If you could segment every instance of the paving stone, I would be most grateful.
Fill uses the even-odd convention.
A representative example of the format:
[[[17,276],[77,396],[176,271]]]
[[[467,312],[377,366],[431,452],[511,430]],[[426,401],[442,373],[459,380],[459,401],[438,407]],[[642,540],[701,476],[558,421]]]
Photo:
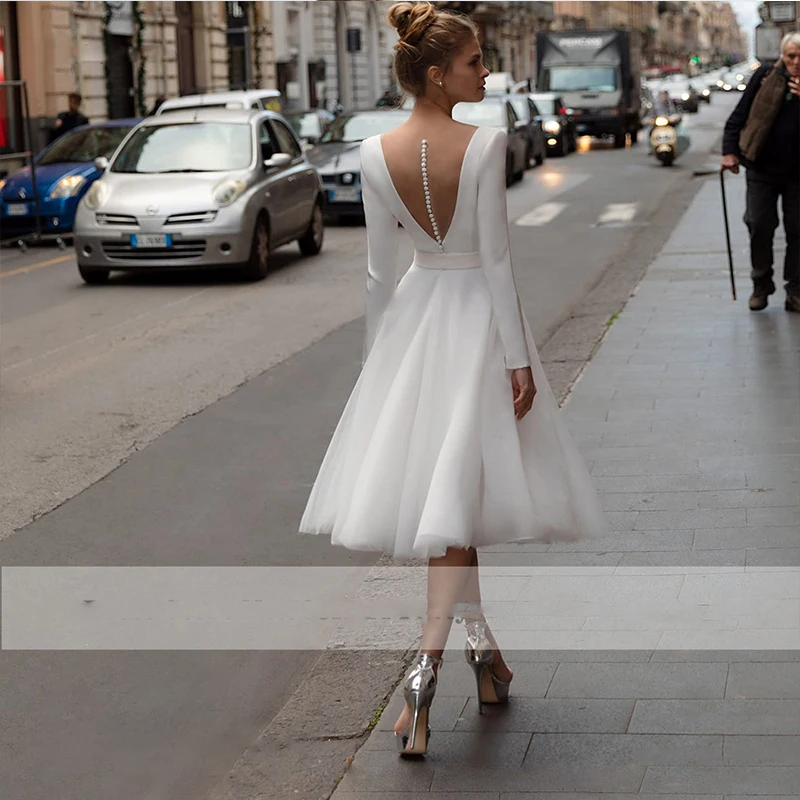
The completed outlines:
[[[401,759],[397,752],[371,751],[361,750],[345,773],[334,796],[338,800],[339,793],[345,795],[349,792],[363,792],[378,794],[402,787],[407,792],[429,792],[435,767],[424,759]]]
[[[503,652],[509,663],[513,665],[528,662],[565,663],[646,663],[650,661],[655,649],[544,649],[518,651],[504,647]]]
[[[667,530],[729,528],[747,525],[747,511],[743,509],[706,509],[690,511],[661,511],[639,512],[635,525],[635,530]]]
[[[746,563],[746,550],[691,550],[630,552],[622,554],[618,566],[626,568],[640,566],[652,569],[660,567],[744,567]],[[766,558],[764,563],[770,563],[770,559]],[[784,551],[777,550],[773,552],[779,553]]]
[[[548,766],[561,767],[565,765],[576,767],[606,766],[611,767],[632,763],[639,766],[662,765],[723,765],[723,736],[620,734],[534,734],[523,765],[527,769],[538,769]]]
[[[344,792],[338,789],[332,796],[332,800],[373,800],[377,795],[382,800],[454,800],[453,792],[423,792],[413,791],[409,792],[372,790],[364,792]],[[470,792],[468,796],[469,800],[500,800],[500,794],[496,792]]]
[[[612,792],[599,794],[594,792],[590,793],[555,792],[501,792],[499,800],[645,800],[664,800],[664,795],[650,795],[625,793],[621,794]],[[726,800],[722,795],[699,795],[694,794],[685,796],[670,795],[668,800]],[[757,800],[790,800],[790,798],[768,798],[762,797]],[[732,800],[749,800],[746,798],[732,798]]]
[[[800,699],[800,662],[796,663],[750,664],[739,663],[730,665],[725,697],[729,699],[750,698],[781,699]]]
[[[572,543],[555,543],[551,545],[550,552],[602,552],[627,553],[637,551],[687,551],[691,549],[694,539],[694,531],[685,531],[663,530],[661,531],[636,531],[622,532]]]
[[[637,700],[628,731],[632,733],[674,733],[763,735],[800,735],[800,701],[763,699],[725,700],[647,700]]]
[[[693,662],[765,663],[800,661],[800,652],[791,649],[777,650],[772,649],[752,650],[721,649],[713,650],[690,650],[675,648],[660,650],[656,649],[652,652],[650,660],[654,662],[684,663]]]
[[[641,789],[642,793],[653,792],[665,795],[690,793],[703,794],[723,793],[728,794],[752,794],[761,795],[794,793],[800,784],[800,768],[790,767],[716,767],[656,766],[647,768]]]
[[[667,475],[635,475],[619,477],[594,477],[594,483],[600,493],[615,492],[619,493],[642,492],[672,492],[726,490],[742,490],[747,488],[747,474],[743,471],[725,471],[717,473],[683,473]]]
[[[461,696],[443,696],[436,698],[436,713],[432,714],[429,723],[432,731],[450,732],[454,730],[457,722],[466,704],[466,698]],[[376,730],[385,731],[392,731],[394,725],[402,710],[404,703],[402,693],[398,690],[393,695],[382,714],[376,726]]]
[[[764,527],[769,526],[800,526],[800,507],[794,506],[788,507],[771,507],[749,508],[747,511],[747,522],[748,526]]]
[[[727,664],[654,664],[643,664],[604,665],[596,664],[559,664],[546,697],[606,698],[723,698],[725,691]],[[797,665],[779,665],[793,667]]]
[[[800,547],[790,548],[750,549],[746,550],[746,565],[749,567],[769,567],[773,566],[792,567],[800,567]]]
[[[466,730],[545,733],[559,732],[564,733],[620,733],[625,731],[634,705],[633,700],[592,700],[515,698],[506,706],[484,707],[484,715],[478,715],[476,699],[471,696],[465,710],[456,727],[456,731]]]
[[[555,673],[557,664],[551,663],[515,663],[509,655],[505,653],[509,666],[514,670],[513,689],[514,697],[535,697],[544,698]],[[445,664],[442,670],[437,688],[436,703],[442,697],[453,696],[460,697],[464,701],[476,691],[474,674],[462,658],[459,664]]]
[[[723,746],[724,764],[739,766],[750,765],[763,766],[800,766],[800,736],[745,736],[725,735]]]
[[[723,550],[744,549],[792,548],[797,546],[798,538],[798,532],[797,527],[744,528],[743,527],[728,529],[704,530],[699,529],[694,532],[693,550],[719,549]]]

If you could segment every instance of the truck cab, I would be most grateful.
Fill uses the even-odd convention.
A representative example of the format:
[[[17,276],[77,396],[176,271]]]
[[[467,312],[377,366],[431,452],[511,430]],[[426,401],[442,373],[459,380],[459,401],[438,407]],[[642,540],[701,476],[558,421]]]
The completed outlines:
[[[615,147],[624,148],[627,134],[636,142],[641,125],[640,70],[640,52],[636,31],[548,31],[537,34],[537,90],[541,92],[553,92],[562,96],[574,119],[578,135],[613,137]]]

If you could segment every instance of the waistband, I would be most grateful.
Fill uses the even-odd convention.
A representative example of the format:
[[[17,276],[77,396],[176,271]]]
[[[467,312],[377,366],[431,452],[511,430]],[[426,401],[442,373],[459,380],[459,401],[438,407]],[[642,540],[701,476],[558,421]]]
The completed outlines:
[[[458,253],[448,253],[426,252],[416,250],[414,257],[414,262],[418,267],[435,270],[458,269],[475,269],[481,267],[480,255],[478,252]]]

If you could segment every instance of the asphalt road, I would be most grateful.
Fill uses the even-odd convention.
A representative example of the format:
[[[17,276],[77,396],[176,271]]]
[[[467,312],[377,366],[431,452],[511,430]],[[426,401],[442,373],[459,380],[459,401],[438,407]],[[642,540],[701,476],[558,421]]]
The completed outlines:
[[[71,254],[44,247],[0,252],[1,371],[0,565],[367,565],[375,558],[332,549],[325,540],[294,535],[308,490],[360,365],[365,249],[362,227],[328,227],[323,255],[305,260],[293,246],[274,254],[274,272],[261,284],[244,284],[224,273],[189,276],[115,276],[106,287],[83,286]],[[0,793],[5,800],[57,797],[61,800],[181,800],[205,796],[297,688],[319,654],[306,652],[1,652],[0,659]],[[618,152],[606,144],[582,142],[581,152],[531,170],[509,192],[513,252],[521,299],[541,344],[633,240],[707,156],[733,101],[717,96],[691,120],[693,152],[669,170],[656,165],[642,143]]]

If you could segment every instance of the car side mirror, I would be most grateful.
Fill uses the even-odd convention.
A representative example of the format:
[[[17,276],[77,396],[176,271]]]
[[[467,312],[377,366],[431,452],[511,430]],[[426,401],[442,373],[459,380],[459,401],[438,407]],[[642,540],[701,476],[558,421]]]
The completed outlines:
[[[264,168],[278,168],[287,166],[291,163],[292,159],[290,155],[282,153],[276,153],[271,158],[264,160]]]
[[[97,170],[102,172],[106,170],[110,163],[108,158],[101,156],[94,159],[94,165]]]

